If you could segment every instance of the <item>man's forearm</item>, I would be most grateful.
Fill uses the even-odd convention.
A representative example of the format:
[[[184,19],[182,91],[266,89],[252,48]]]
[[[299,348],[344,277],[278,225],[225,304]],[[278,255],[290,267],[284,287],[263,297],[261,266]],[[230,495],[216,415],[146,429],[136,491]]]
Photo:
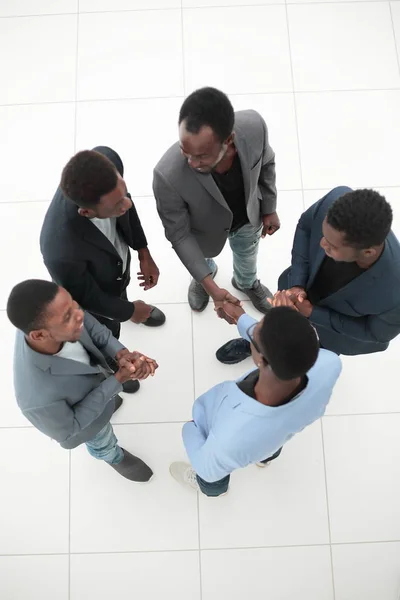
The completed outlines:
[[[221,288],[217,285],[211,275],[207,275],[201,282],[206,292],[213,298],[217,295]]]
[[[152,257],[151,256],[150,252],[147,246],[137,250],[139,260],[141,260],[148,257]]]

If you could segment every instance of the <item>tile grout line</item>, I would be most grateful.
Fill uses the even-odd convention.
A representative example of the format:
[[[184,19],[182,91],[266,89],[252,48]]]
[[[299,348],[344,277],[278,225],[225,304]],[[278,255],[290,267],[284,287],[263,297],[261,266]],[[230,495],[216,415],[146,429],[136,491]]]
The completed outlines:
[[[205,552],[234,551],[244,551],[278,549],[293,548],[318,548],[342,546],[357,546],[384,544],[400,544],[400,539],[393,539],[391,540],[374,540],[360,541],[327,543],[291,544],[268,546],[250,546],[214,547],[204,548],[201,550]],[[70,552],[71,556],[95,556],[99,555],[140,554],[180,553],[188,552],[193,553],[199,553],[198,548],[163,548],[165,549],[139,550],[103,551],[82,551]],[[52,552],[45,553],[0,553],[0,557],[23,557],[60,556],[68,556],[69,552]]]
[[[30,102],[0,103],[0,108],[31,106],[38,106],[79,103],[77,104],[89,103],[124,102],[162,100],[174,100],[183,98],[182,94],[165,96],[129,96],[117,98],[86,98],[74,100],[62,100],[35,102]],[[260,92],[246,91],[239,93],[229,93],[229,97],[244,96],[249,96],[307,94],[357,93],[392,92],[400,92],[400,84],[396,86],[383,88],[358,88],[336,89],[308,90],[268,90]],[[357,0],[357,4],[361,3],[365,0]],[[345,0],[342,0],[341,3],[349,3]],[[375,2],[379,0],[370,0]],[[290,6],[289,2],[286,6]],[[394,0],[399,2],[400,0]]]
[[[79,0],[77,0],[77,18],[76,22],[77,26],[76,37],[76,42],[75,73],[75,83],[74,106],[75,109],[74,114],[74,153],[76,152],[77,138],[77,122],[78,102],[77,104],[78,96],[78,73],[79,51],[79,29],[80,25],[79,6]]]
[[[196,501],[197,507],[197,519],[198,541],[198,551],[197,549],[198,557],[199,579],[199,600],[202,600],[203,596],[202,583],[202,566],[201,543],[200,518],[200,498],[198,492]],[[181,47],[182,57],[181,61],[182,71],[183,94],[186,98],[186,83],[185,60],[185,45],[184,28],[183,5],[183,0],[180,1],[181,9]],[[196,395],[195,368],[195,359],[194,336],[194,330],[193,311],[190,312],[191,330],[192,360],[192,371],[193,391],[192,404],[195,400]]]
[[[49,203],[52,201],[48,199],[34,199],[32,200],[0,200],[0,208],[2,205],[15,204],[21,205],[24,204],[45,203]],[[320,192],[321,190],[328,189],[323,186],[319,186],[321,187],[313,188],[306,187],[300,188],[292,188],[286,189],[278,187],[278,193],[305,192]],[[371,188],[396,189],[400,188],[400,181],[398,185],[374,184],[367,187]],[[155,196],[152,194],[133,194],[132,197],[137,200],[148,198],[152,198]],[[188,302],[186,301],[182,301],[178,302],[166,302],[162,303],[158,302],[158,304],[183,304]]]
[[[181,48],[182,56],[181,61],[182,73],[183,95],[185,98],[186,96],[186,85],[185,62],[185,48],[184,29],[183,6],[183,0],[181,0],[181,20],[180,18],[181,26]]]
[[[97,10],[99,11],[83,11],[65,12],[29,14],[0,15],[0,20],[31,18],[68,16],[77,14],[82,15],[95,15],[100,14],[149,12],[171,11],[175,11],[179,10],[179,6],[171,6],[162,8],[158,7],[123,9]],[[263,8],[271,6],[283,6],[285,3],[284,1],[276,1],[272,2],[266,2],[262,4],[217,5],[205,6],[191,6],[183,7],[181,2],[182,9],[187,11],[196,10],[202,10],[242,8]],[[378,0],[323,0],[309,1],[290,1],[286,4],[299,6],[304,5],[351,4],[376,3]]]
[[[68,488],[68,586],[67,584],[68,592],[68,600],[71,600],[71,481],[72,459],[71,454],[71,450],[68,450],[69,457],[68,470],[68,481],[69,479]]]
[[[337,599],[336,598],[335,581],[334,574],[333,557],[332,544],[331,525],[329,503],[328,489],[327,478],[326,461],[324,439],[323,422],[321,418],[320,423],[322,442],[323,461],[324,467],[324,474],[325,486],[326,498],[327,516],[328,520],[329,542],[330,561],[331,567],[331,573],[333,596],[333,600]]]
[[[322,419],[335,418],[360,417],[374,417],[379,416],[400,415],[400,410],[398,411],[367,413],[351,413],[327,415],[324,415]],[[187,422],[187,420],[179,420],[175,421],[146,421],[124,422],[113,422],[113,426],[129,426],[158,425],[183,424]],[[12,425],[10,426],[0,426],[0,431],[16,429],[31,430],[36,428],[32,425]],[[2,309],[3,313],[4,309]]]
[[[77,138],[77,116],[78,106],[77,102],[78,92],[78,64],[79,42],[79,28],[80,24],[79,5],[80,0],[77,0],[76,29],[76,45],[75,50],[76,54],[75,59],[75,82],[74,105],[74,153],[76,152]],[[72,461],[71,450],[69,450],[69,485],[68,508],[68,600],[71,600],[71,513],[72,481]]]
[[[296,136],[298,156],[298,160],[300,175],[301,191],[302,195],[303,211],[305,210],[304,188],[301,156],[300,141],[299,128],[298,121],[297,100],[295,90],[294,74],[291,43],[290,36],[290,32],[288,11],[287,0],[285,0],[285,11],[288,43],[290,64],[291,77],[292,87],[292,93],[294,112],[295,120]]]
[[[397,42],[396,31],[395,27],[394,22],[392,7],[392,4],[389,0],[389,10],[391,19],[392,27],[394,42],[397,61],[399,73],[399,77],[400,75],[400,47],[398,43]]]
[[[197,518],[198,540],[198,555],[199,577],[199,584],[200,600],[202,600],[203,596],[202,585],[202,564],[201,541],[200,512],[200,495],[201,494],[197,493]],[[195,357],[194,336],[194,332],[193,311],[191,311],[191,321],[192,343],[192,363],[193,385],[193,403],[196,395],[195,364]]]

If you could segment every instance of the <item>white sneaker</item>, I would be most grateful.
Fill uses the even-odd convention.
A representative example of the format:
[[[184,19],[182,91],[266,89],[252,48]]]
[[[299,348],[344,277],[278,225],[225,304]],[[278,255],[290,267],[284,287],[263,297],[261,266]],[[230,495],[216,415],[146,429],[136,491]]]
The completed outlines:
[[[260,468],[265,468],[269,466],[270,464],[270,462],[266,463],[260,462],[255,463],[256,466]]]
[[[198,484],[196,474],[189,464],[184,462],[175,462],[170,465],[170,474],[176,481],[182,485],[190,487],[197,492],[201,491]]]

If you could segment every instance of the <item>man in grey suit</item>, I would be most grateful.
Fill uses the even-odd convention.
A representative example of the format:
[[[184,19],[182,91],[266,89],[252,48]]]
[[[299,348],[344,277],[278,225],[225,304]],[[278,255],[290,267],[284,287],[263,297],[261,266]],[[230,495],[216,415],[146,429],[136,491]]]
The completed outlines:
[[[258,310],[264,313],[271,307],[267,301],[270,291],[257,279],[257,256],[260,237],[274,234],[281,226],[276,211],[275,156],[269,144],[266,124],[257,112],[250,110],[235,113],[227,96],[215,88],[203,88],[192,93],[183,103],[179,117],[179,141],[167,151],[155,168],[153,186],[158,211],[164,226],[166,237],[193,278],[189,288],[189,304],[193,310],[200,311],[205,309],[211,296],[218,307],[223,300],[238,301],[215,283],[214,279],[218,267],[212,258],[219,255],[228,239],[233,253],[233,286],[247,295]]]
[[[17,329],[14,358],[14,383],[17,402],[24,415],[37,429],[59,442],[63,448],[71,449],[85,443],[89,452],[93,457],[103,460],[124,477],[132,481],[147,482],[153,475],[152,470],[141,460],[120,447],[110,424],[111,415],[122,405],[122,399],[118,396],[124,382],[134,379],[144,379],[154,374],[157,364],[152,359],[135,352],[131,353],[113,336],[110,330],[88,313],[84,313],[66,290],[55,283],[41,280],[27,280],[14,287],[9,297],[7,305],[7,315]],[[107,358],[114,358],[118,364],[118,369],[114,374],[107,365]]]

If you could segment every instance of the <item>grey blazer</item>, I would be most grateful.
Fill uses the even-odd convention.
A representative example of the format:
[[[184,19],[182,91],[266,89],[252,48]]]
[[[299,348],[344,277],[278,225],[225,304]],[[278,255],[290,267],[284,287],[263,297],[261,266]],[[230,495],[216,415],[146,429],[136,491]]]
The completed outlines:
[[[153,189],[157,205],[157,209],[164,226],[165,234],[182,262],[197,281],[200,281],[211,272],[204,258],[216,257],[223,250],[232,222],[232,213],[224,199],[212,176],[198,173],[189,166],[187,161],[181,154],[179,143],[176,143],[168,150],[154,169]],[[241,163],[249,222],[254,226],[261,226],[261,216],[276,211],[275,156],[269,144],[267,127],[263,119],[255,110],[238,111],[235,116],[235,143]]]
[[[17,330],[14,357],[14,383],[17,402],[25,417],[40,431],[59,442],[63,448],[71,449],[91,439],[109,422],[114,409],[114,397],[122,390],[122,386],[112,374],[105,360],[106,356],[114,358],[117,352],[125,347],[112,336],[108,328],[102,325],[89,313],[85,313],[84,327],[80,341],[93,358],[111,374],[108,378],[95,366],[86,365],[80,362],[50,355],[41,354],[31,349],[26,342],[23,332]]]

